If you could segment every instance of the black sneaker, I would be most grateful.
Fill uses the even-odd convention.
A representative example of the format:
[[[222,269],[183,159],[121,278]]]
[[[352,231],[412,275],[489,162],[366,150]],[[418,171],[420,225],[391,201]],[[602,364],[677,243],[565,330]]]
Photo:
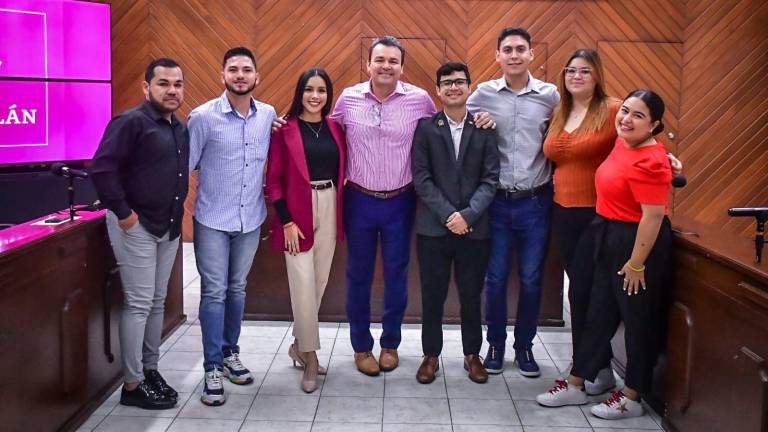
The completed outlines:
[[[128,406],[135,406],[144,409],[155,410],[172,409],[177,403],[176,399],[170,399],[157,390],[145,380],[140,383],[133,391],[127,391],[124,385],[121,393],[120,404]]]
[[[178,396],[177,391],[167,384],[167,383],[161,375],[158,370],[144,370],[145,380],[152,386],[162,394],[171,399],[177,400]]]

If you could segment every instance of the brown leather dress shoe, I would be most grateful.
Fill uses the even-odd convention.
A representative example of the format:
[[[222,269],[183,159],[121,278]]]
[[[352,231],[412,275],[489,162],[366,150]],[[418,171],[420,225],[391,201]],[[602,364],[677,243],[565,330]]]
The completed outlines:
[[[397,367],[399,362],[397,350],[395,349],[382,348],[381,351],[379,361],[379,365],[382,371],[389,371],[393,370]]]
[[[371,376],[375,376],[379,375],[380,371],[379,365],[376,360],[371,351],[355,353],[354,356],[355,363],[359,371],[367,375]]]
[[[416,376],[417,381],[423,384],[427,384],[433,382],[436,377],[436,373],[439,369],[439,361],[437,357],[433,356],[424,356],[421,364],[417,371]]]
[[[464,368],[468,373],[469,378],[474,382],[479,383],[483,383],[487,382],[488,378],[487,372],[483,366],[478,355],[466,355],[464,359]]]

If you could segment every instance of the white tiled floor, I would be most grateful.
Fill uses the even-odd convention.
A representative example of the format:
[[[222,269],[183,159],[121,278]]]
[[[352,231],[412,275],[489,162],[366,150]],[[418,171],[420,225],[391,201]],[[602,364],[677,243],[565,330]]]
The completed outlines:
[[[229,431],[254,432],[332,431],[377,432],[463,432],[467,431],[500,432],[522,431],[529,432],[623,431],[660,430],[660,420],[655,413],[624,421],[606,421],[594,418],[586,407],[542,408],[534,401],[535,395],[546,390],[569,364],[571,351],[569,330],[541,328],[533,351],[543,372],[541,378],[531,379],[520,376],[510,360],[503,375],[491,376],[488,383],[481,385],[469,381],[463,369],[459,326],[446,326],[440,372],[435,383],[423,385],[416,382],[415,373],[420,361],[420,325],[404,325],[400,366],[394,371],[375,377],[364,376],[354,368],[347,324],[322,323],[320,361],[330,369],[317,392],[307,395],[300,390],[301,371],[292,367],[286,348],[292,341],[289,322],[244,322],[240,344],[243,362],[254,374],[255,382],[247,386],[225,384],[228,400],[222,407],[206,407],[199,400],[202,377],[202,349],[197,311],[199,300],[199,278],[196,271],[191,245],[185,245],[184,268],[184,300],[188,323],[179,329],[163,344],[160,370],[171,385],[179,391],[179,404],[174,410],[148,411],[118,405],[119,389],[80,427],[81,431],[187,431],[206,432]]]

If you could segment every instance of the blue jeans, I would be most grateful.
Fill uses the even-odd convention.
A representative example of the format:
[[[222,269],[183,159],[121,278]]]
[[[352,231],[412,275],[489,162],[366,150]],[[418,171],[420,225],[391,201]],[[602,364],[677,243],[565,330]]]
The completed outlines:
[[[510,201],[498,195],[490,205],[491,245],[491,256],[486,274],[485,295],[485,315],[488,328],[487,339],[490,344],[503,345],[506,339],[507,307],[507,285],[512,251],[516,251],[520,291],[514,333],[514,350],[531,349],[536,332],[540,306],[542,273],[548,245],[552,204],[552,191],[550,187],[537,196]]]
[[[245,297],[246,278],[249,272],[260,241],[260,229],[246,233],[219,231],[206,226],[194,219],[194,246],[197,266],[201,279],[201,296],[199,312],[202,334],[204,357],[204,368],[207,372],[215,366],[221,369],[224,357],[234,352],[239,353],[238,343],[244,307]]]
[[[392,198],[380,199],[369,196],[359,191],[346,187],[344,193],[345,229],[347,237],[348,253],[346,277],[347,281],[347,314],[349,321],[351,342],[355,352],[371,351],[374,343],[370,330],[371,317],[370,312],[371,290],[379,239],[381,240],[383,270],[385,287],[382,318],[382,332],[380,343],[381,348],[397,349],[401,340],[400,328],[407,304],[407,280],[410,252],[411,237],[415,213],[415,191],[412,189]]]

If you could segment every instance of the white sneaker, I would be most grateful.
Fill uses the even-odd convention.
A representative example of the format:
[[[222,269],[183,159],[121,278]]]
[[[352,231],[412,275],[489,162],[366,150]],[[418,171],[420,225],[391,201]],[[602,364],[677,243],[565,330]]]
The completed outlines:
[[[225,397],[222,379],[222,372],[217,368],[215,368],[205,373],[204,386],[201,396],[202,403],[211,406],[218,406],[225,403]]]
[[[585,388],[587,395],[599,395],[615,388],[616,386],[616,380],[612,369],[609,367],[599,371],[594,381],[585,381]]]
[[[564,380],[556,380],[556,385],[546,392],[538,395],[535,400],[541,405],[548,407],[558,407],[570,405],[582,405],[588,403],[587,396],[583,389],[568,383]]]
[[[253,379],[248,369],[244,367],[239,358],[239,353],[232,352],[229,357],[224,357],[223,362],[223,375],[229,379],[233,384],[243,385],[252,383]]]
[[[621,391],[613,392],[610,398],[603,402],[590,408],[591,413],[597,417],[610,420],[637,417],[643,416],[644,411],[641,403],[627,398]]]

